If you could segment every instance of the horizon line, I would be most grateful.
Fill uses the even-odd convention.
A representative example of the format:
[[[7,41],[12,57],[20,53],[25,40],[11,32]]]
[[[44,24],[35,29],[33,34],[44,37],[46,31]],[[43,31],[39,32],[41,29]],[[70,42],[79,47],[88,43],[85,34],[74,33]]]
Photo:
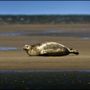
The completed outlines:
[[[1,14],[0,15],[24,15],[28,16],[29,15],[29,16],[34,15],[34,16],[41,15],[90,15],[90,14]]]

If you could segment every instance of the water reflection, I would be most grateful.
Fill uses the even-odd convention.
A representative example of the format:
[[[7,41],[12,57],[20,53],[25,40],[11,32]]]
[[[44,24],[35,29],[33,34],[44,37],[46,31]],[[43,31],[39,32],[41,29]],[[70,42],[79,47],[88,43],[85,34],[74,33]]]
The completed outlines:
[[[17,50],[17,48],[15,47],[0,47],[0,51],[6,51],[11,50],[9,51],[13,50]]]
[[[86,40],[90,40],[90,37],[83,37],[80,39]]]
[[[17,36],[25,34],[22,32],[0,32],[0,36]]]

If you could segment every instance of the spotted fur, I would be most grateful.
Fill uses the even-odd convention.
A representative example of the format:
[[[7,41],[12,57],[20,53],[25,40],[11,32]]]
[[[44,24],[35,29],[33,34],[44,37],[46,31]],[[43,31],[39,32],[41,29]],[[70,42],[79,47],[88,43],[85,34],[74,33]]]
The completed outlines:
[[[26,51],[29,56],[62,56],[67,55],[71,53],[78,55],[80,53],[76,50],[70,49],[67,47],[59,43],[55,42],[48,42],[39,44],[29,45],[25,45],[24,48],[25,52]]]

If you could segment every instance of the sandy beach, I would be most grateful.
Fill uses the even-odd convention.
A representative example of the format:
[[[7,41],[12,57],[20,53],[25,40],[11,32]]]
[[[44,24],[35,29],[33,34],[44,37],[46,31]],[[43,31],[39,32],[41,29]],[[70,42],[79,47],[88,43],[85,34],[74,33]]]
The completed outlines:
[[[12,32],[30,32],[30,31],[35,33],[36,32],[42,32],[48,30],[46,31],[52,30],[52,29],[57,31],[57,32],[61,30],[68,33],[68,32],[79,33],[77,32],[81,33],[82,31],[83,35],[85,33],[90,33],[90,24],[72,24],[74,25],[66,24],[62,24],[60,25],[0,25],[0,47],[14,47],[17,49],[15,50],[0,50],[0,70],[90,70],[90,38],[84,37],[85,38],[79,37],[67,36],[67,34],[60,36],[59,35],[57,36],[51,35],[53,36],[45,35],[11,35],[10,37],[10,35],[5,32],[7,32],[12,34]],[[75,48],[75,49],[79,50],[80,54],[77,56],[72,54],[67,56],[56,57],[48,56],[50,57],[36,56],[30,57],[24,52],[22,48],[23,48],[24,44],[33,44],[38,43],[45,42],[48,41],[53,41],[61,43],[69,47]]]

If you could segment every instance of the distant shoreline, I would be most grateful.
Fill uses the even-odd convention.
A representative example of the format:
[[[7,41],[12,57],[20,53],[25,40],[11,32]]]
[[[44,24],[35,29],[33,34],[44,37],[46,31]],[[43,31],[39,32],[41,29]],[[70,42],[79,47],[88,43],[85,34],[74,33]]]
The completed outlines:
[[[81,23],[81,24],[85,23],[89,24],[87,23],[90,23],[90,15],[0,15],[0,24],[69,24],[67,23],[72,24],[77,24]]]

